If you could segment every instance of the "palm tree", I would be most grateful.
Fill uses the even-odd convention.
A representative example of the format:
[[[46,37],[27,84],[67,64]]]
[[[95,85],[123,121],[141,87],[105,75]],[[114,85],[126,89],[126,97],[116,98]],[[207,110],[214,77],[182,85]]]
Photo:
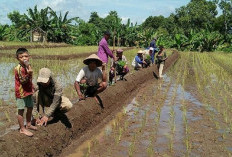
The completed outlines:
[[[79,23],[78,22],[79,17],[75,17],[68,19],[68,10],[63,17],[60,11],[59,17],[55,11],[50,8],[49,8],[52,19],[51,22],[52,29],[52,33],[51,35],[55,38],[57,42],[66,42],[68,41],[70,36],[69,33],[72,27],[73,28],[75,26],[73,22]]]

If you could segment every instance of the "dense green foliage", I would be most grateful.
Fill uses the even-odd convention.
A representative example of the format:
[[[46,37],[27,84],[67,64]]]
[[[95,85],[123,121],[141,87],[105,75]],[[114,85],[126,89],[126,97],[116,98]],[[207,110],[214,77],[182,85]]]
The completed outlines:
[[[150,42],[154,37],[158,37],[157,44],[172,48],[176,48],[181,50],[202,51],[212,51],[216,50],[231,51],[232,35],[232,0],[214,0],[210,1],[204,0],[191,0],[187,5],[176,9],[175,13],[172,13],[169,17],[157,16],[150,16],[140,25],[134,24],[128,19],[127,23],[122,23],[122,19],[118,15],[116,11],[110,11],[108,15],[104,18],[99,17],[98,12],[92,12],[90,18],[87,22],[76,17],[68,19],[68,12],[66,12],[64,16],[60,13],[57,13],[49,7],[44,9],[38,10],[36,5],[33,9],[29,8],[26,14],[21,14],[17,11],[14,11],[8,14],[8,18],[12,21],[12,25],[0,25],[0,40],[13,41],[29,41],[32,30],[39,28],[46,33],[46,40],[50,42],[63,42],[78,45],[97,45],[105,30],[111,30],[113,37],[108,43],[113,46],[113,38],[114,38],[117,46],[127,46],[148,47]],[[217,6],[221,9],[222,13],[219,17],[218,15]]]

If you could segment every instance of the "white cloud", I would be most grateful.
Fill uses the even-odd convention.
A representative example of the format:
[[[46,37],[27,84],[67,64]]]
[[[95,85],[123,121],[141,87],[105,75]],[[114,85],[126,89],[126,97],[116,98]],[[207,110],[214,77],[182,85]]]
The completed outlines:
[[[125,25],[128,21],[129,17],[121,17],[123,25],[124,23]]]

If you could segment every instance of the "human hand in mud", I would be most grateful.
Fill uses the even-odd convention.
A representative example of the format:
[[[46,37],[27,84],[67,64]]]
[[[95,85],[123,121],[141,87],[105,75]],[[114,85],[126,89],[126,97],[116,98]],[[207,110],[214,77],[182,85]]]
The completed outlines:
[[[79,97],[79,101],[84,100],[85,100],[85,96],[80,92],[78,95]]]
[[[41,119],[39,118],[38,117],[35,121],[35,124],[38,125],[41,123]]]
[[[41,119],[39,124],[37,124],[41,126],[45,125],[46,126],[48,121],[48,117],[47,116],[43,116]]]

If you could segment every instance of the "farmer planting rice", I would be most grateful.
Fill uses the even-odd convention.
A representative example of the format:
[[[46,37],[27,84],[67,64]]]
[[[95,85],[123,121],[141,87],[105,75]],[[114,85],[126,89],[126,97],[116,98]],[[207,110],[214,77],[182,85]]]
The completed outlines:
[[[116,59],[116,58],[113,53],[114,52],[109,49],[107,41],[109,40],[111,33],[109,31],[105,31],[104,34],[104,36],[99,43],[98,54],[97,54],[100,59],[103,63],[105,66],[108,62],[108,55],[111,59],[112,57],[115,61]]]
[[[135,70],[139,70],[139,69],[143,68],[144,65],[148,65],[147,64],[143,59],[143,53],[145,53],[141,50],[140,49],[137,53],[137,54],[134,59],[132,63],[132,67],[133,66]]]
[[[125,56],[123,54],[123,50],[121,49],[117,49],[116,54],[117,52],[116,57],[116,62],[114,62],[116,63],[112,62],[111,67],[109,74],[109,79],[110,83],[112,83],[114,76],[114,72],[115,68],[116,68],[116,75],[120,75],[120,80],[123,80],[124,76],[129,72],[129,69],[127,65],[127,60]],[[114,69],[115,64],[117,66],[115,67]]]
[[[20,129],[19,132],[28,136],[33,136],[33,133],[26,129],[36,130],[38,129],[36,127],[31,125],[31,118],[33,106],[33,102],[32,98],[33,90],[32,77],[33,71],[30,64],[29,63],[29,57],[30,57],[27,49],[23,48],[19,48],[16,52],[16,56],[19,63],[15,68],[14,72],[15,74],[15,92],[18,115],[17,117]],[[25,128],[24,124],[24,120],[23,115],[25,106],[26,108],[27,106],[26,121],[26,128]]]
[[[159,70],[159,78],[162,78],[164,76],[162,74],[164,65],[165,63],[165,61],[167,58],[166,52],[164,52],[164,47],[163,46],[159,46],[159,51],[156,57],[157,57],[157,66]]]
[[[78,74],[74,85],[77,92],[78,97],[79,95],[79,100],[83,100],[87,97],[94,97],[98,103],[98,99],[96,97],[97,95],[105,90],[107,86],[106,79],[105,65],[102,65],[102,61],[101,60],[97,55],[93,54],[92,54],[83,61],[83,63],[87,65],[88,66],[86,66],[80,70],[79,74]],[[103,66],[102,67],[102,72],[98,67]]]
[[[41,126],[44,125],[46,126],[49,119],[51,117],[56,118],[54,117],[59,116],[59,114],[64,113],[68,111],[72,108],[73,105],[67,97],[63,96],[63,92],[62,94],[63,89],[61,85],[52,75],[52,73],[50,69],[46,68],[43,68],[39,70],[39,75],[37,80],[37,84],[36,91],[33,96],[35,105],[33,111],[33,116],[37,124]],[[42,114],[40,114],[40,107],[42,107]]]

